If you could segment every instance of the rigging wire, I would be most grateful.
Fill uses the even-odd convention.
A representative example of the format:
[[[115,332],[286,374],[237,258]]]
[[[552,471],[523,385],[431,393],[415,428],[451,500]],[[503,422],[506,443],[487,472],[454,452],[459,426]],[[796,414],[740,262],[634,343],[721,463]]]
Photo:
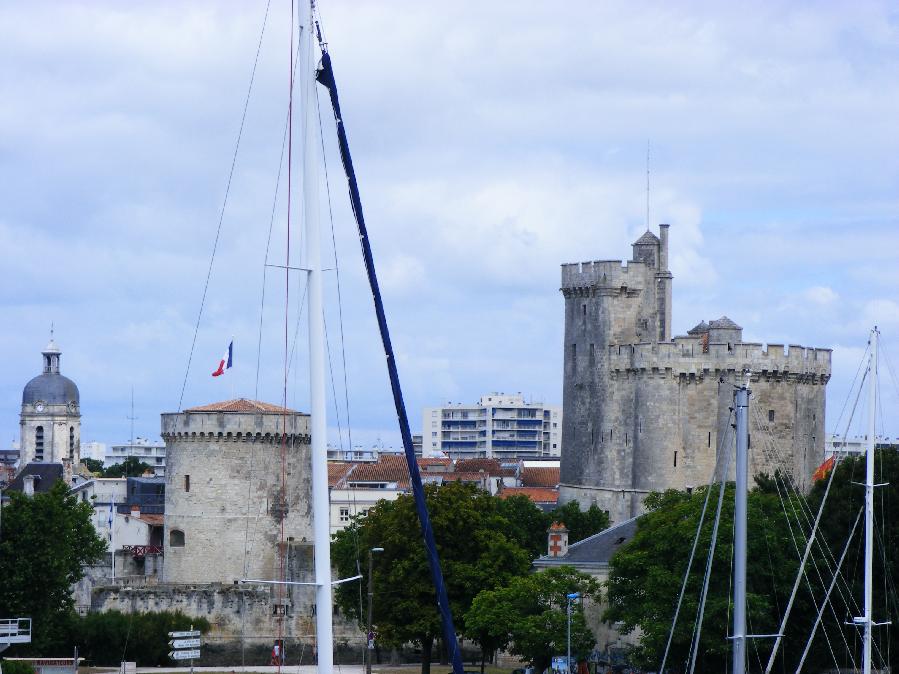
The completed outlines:
[[[181,409],[199,329],[204,309],[225,213],[227,205],[243,132],[257,68],[267,21],[271,0],[268,0],[258,41],[249,83],[229,172],[223,201],[220,212],[200,305],[199,309],[178,405],[178,413]]]
[[[722,450],[726,445],[732,427],[730,422],[733,416],[732,411],[727,422],[726,430],[718,444],[718,449],[716,453],[716,461],[708,488],[706,492],[703,507],[701,511],[694,540],[676,605],[671,627],[659,671],[664,672],[667,661],[689,578],[699,541],[712,490],[711,487],[713,483],[717,483],[718,470],[721,464],[722,456],[726,456],[729,466],[729,452]],[[726,476],[727,468],[721,473]]]
[[[837,581],[838,574],[834,574],[826,594],[825,599],[817,614],[816,619],[799,662],[796,669],[796,674],[800,673],[814,639],[817,629],[821,622],[825,604],[829,604],[830,595]],[[863,506],[859,511],[842,552],[837,568],[838,571],[844,560],[859,522],[864,511]],[[856,667],[853,662],[853,669]]]
[[[697,616],[694,631],[694,638],[691,644],[689,663],[689,673],[693,674],[700,644],[702,625],[708,589],[717,541],[723,501],[725,492],[727,472],[730,464],[730,454],[728,450],[725,465],[719,487],[718,500],[715,519],[711,537],[700,603],[697,610]]]
[[[785,611],[765,670],[766,674],[770,673],[775,661],[785,630],[801,580],[804,575],[804,569],[816,538],[817,531],[834,478],[836,470],[832,469],[829,474],[827,484],[812,527],[807,539],[805,550],[801,558],[798,573]],[[853,416],[862,389],[861,384],[865,381],[863,376],[852,412]],[[755,410],[757,417],[759,411]]]

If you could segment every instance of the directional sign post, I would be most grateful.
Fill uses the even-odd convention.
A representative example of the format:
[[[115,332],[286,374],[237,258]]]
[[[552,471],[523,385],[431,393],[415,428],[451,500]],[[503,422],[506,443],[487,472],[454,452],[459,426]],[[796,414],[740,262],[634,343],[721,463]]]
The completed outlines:
[[[170,651],[168,655],[171,659],[176,660],[184,660],[198,658],[202,655],[199,649],[195,649],[193,650],[182,650]]]
[[[201,639],[197,638],[192,638],[190,639],[184,639],[170,640],[168,643],[169,646],[176,649],[184,649],[199,648],[201,645]]]
[[[191,674],[193,674],[193,659],[201,657],[201,631],[193,629],[193,625],[191,625],[191,629],[187,631],[174,631],[167,633],[170,638],[168,645],[174,649],[167,654],[169,658],[175,660],[190,660]]]

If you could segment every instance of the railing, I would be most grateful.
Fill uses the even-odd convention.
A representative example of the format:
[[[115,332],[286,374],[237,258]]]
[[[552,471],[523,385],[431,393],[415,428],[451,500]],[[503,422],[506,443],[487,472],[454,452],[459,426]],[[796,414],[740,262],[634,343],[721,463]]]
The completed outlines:
[[[138,559],[146,557],[148,555],[158,555],[163,553],[163,547],[154,545],[123,545],[121,550],[131,553],[134,559]]]
[[[15,643],[31,643],[31,618],[14,618],[12,619],[0,619],[0,644],[7,645]]]

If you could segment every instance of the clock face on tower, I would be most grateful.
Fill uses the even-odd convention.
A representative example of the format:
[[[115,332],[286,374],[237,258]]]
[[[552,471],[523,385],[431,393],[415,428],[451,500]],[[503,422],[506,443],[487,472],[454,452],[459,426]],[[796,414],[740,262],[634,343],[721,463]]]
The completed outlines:
[[[36,412],[40,413],[44,411],[45,407],[44,402],[40,401],[36,403],[34,407]]]

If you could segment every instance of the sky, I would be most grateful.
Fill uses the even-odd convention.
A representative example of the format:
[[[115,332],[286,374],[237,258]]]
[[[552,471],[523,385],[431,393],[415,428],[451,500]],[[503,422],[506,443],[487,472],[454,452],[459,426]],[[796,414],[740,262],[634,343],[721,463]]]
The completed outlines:
[[[882,406],[896,409],[899,348],[899,9],[891,2],[747,3],[420,1],[320,0],[321,23],[329,43],[413,432],[426,405],[475,401],[487,391],[520,392],[530,399],[561,404],[562,316],[559,264],[583,260],[629,258],[630,244],[646,230],[647,142],[650,146],[649,221],[670,223],[674,333],[725,314],[743,326],[745,340],[833,348],[833,376],[828,387],[828,431],[846,431],[843,409],[873,324],[883,331]],[[308,410],[303,276],[292,272],[287,303],[283,266],[286,258],[286,166],[282,159],[290,63],[290,3],[283,0],[164,2],[28,2],[0,3],[0,447],[17,440],[22,387],[39,369],[52,322],[64,372],[81,388],[82,442],[128,440],[134,390],[134,435],[158,439],[160,413],[238,396],[283,401],[285,320],[288,342],[287,404]],[[398,444],[398,428],[325,94],[321,91],[323,160],[321,199],[329,355],[329,429],[333,444]],[[298,168],[294,168],[290,258],[302,259]],[[233,335],[236,366],[223,378],[209,376]],[[258,60],[227,201],[222,207],[258,46]],[[188,363],[220,216],[221,229],[190,367]],[[881,433],[899,436],[899,417],[887,415]]]

